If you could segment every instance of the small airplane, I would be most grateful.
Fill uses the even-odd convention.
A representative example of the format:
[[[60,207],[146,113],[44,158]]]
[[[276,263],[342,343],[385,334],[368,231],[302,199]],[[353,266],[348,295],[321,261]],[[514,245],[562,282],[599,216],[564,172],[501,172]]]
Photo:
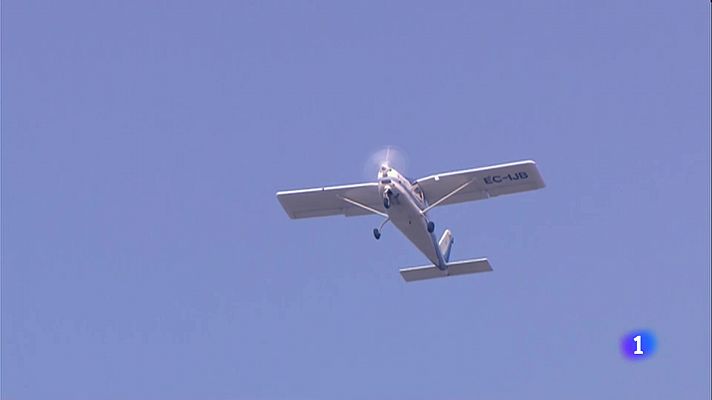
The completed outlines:
[[[439,206],[484,199],[501,195],[540,189],[545,186],[534,161],[528,160],[517,162],[437,174],[414,180],[409,180],[386,162],[380,165],[376,182],[298,190],[282,191],[275,194],[289,217],[293,219],[338,215],[353,216],[376,214],[386,219],[373,232],[375,239],[380,239],[383,227],[390,221],[433,263],[429,265],[401,269],[400,273],[406,282],[449,276],[491,271],[491,267],[487,258],[473,259],[453,262],[449,261],[452,245],[454,241],[451,231],[446,229],[438,242],[435,235],[435,223],[427,216],[430,210]]]

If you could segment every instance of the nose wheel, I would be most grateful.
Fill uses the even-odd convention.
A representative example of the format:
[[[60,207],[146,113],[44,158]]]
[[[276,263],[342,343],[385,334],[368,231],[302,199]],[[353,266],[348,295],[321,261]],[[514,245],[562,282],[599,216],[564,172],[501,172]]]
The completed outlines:
[[[391,205],[391,199],[393,195],[393,193],[390,188],[389,188],[384,191],[383,196],[383,204],[385,209],[389,209]]]
[[[435,226],[434,222],[430,221],[427,224],[427,231],[430,233],[434,232],[435,228]]]

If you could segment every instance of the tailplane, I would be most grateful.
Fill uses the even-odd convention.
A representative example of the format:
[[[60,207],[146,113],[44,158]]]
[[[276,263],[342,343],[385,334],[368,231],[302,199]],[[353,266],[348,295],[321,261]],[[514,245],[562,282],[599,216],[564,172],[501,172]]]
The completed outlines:
[[[458,261],[447,264],[447,269],[443,271],[431,264],[431,265],[401,269],[400,272],[404,280],[408,282],[412,281],[428,279],[458,275],[475,273],[493,271],[486,257],[479,259]]]
[[[454,243],[454,239],[452,234],[450,230],[446,229],[441,238],[439,242],[439,247],[444,260],[446,263],[450,261],[449,260],[452,244]]]

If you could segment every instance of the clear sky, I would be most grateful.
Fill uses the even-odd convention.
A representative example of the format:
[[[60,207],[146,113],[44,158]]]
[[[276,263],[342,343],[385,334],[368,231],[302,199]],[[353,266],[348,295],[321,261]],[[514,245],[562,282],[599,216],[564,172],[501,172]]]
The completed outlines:
[[[708,399],[710,395],[710,7],[709,1],[460,1],[454,2],[212,1],[68,1],[7,0],[2,3],[2,399],[524,399]],[[407,153],[409,177],[524,159],[535,159],[548,186],[543,190],[433,210],[439,232],[447,226],[454,234],[453,260],[489,256],[494,273],[405,284],[397,269],[425,263],[425,258],[391,226],[377,242],[371,235],[379,217],[289,220],[274,196],[280,190],[373,180],[376,170],[364,175],[363,166],[374,151],[389,143]],[[658,336],[658,353],[644,362],[629,362],[618,353],[618,339],[631,330],[649,328]]]

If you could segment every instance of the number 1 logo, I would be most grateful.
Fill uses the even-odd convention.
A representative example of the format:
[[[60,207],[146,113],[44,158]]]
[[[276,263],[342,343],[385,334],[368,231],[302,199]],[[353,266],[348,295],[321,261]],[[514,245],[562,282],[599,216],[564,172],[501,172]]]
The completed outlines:
[[[630,360],[640,360],[647,359],[656,352],[657,346],[657,339],[651,330],[644,329],[629,332],[621,337],[620,342],[620,349],[621,355]]]
[[[640,355],[644,354],[641,348],[641,335],[637,335],[633,340],[636,342],[636,350],[632,353],[636,355]]]

